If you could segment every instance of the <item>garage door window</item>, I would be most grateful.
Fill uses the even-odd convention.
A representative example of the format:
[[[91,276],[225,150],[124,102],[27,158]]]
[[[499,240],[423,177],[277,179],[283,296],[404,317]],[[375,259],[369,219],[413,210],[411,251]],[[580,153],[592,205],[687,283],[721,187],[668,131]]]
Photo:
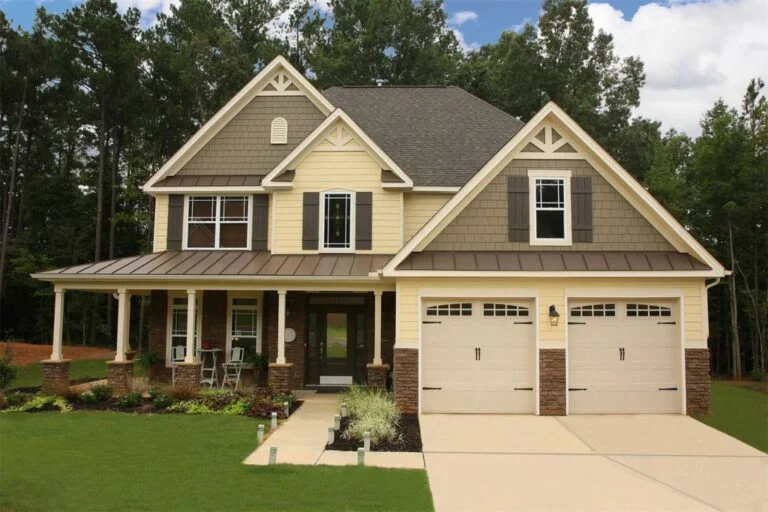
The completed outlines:
[[[472,316],[472,303],[452,303],[450,304],[442,304],[428,307],[426,312],[427,316]]]
[[[611,303],[609,304],[592,304],[571,308],[570,313],[571,317],[616,317],[616,305]]]
[[[509,304],[504,304],[484,303],[484,316],[489,317],[525,317],[529,316],[529,309],[525,307]]]
[[[663,306],[650,304],[627,304],[627,317],[671,317],[671,308]]]

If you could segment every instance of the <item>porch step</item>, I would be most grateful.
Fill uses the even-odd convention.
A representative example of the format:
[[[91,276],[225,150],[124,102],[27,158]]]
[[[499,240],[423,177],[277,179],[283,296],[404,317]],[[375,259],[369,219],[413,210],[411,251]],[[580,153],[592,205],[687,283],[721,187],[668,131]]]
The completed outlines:
[[[306,385],[304,389],[312,390],[319,394],[336,394],[345,392],[349,389],[349,385]]]

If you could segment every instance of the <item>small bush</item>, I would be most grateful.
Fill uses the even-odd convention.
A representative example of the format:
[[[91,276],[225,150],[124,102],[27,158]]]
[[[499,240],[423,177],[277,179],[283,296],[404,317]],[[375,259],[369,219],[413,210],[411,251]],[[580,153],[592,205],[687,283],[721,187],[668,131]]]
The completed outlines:
[[[25,403],[31,399],[33,395],[17,391],[6,394],[6,399],[9,407],[16,407],[21,405]]]
[[[164,394],[162,390],[160,388],[156,387],[151,387],[148,391],[149,398],[153,401]]]
[[[761,382],[762,378],[762,374],[760,368],[754,368],[751,373],[750,376],[752,381],[755,382]]]
[[[72,406],[63,398],[50,395],[35,395],[28,401],[18,406],[9,408],[4,412],[24,412],[58,410],[63,413],[71,412]]]
[[[18,369],[12,365],[13,354],[7,347],[4,354],[0,359],[0,391],[6,389],[14,379]]]
[[[153,399],[153,405],[156,409],[161,410],[168,409],[177,402],[173,396],[166,394],[158,394]]]
[[[131,392],[117,399],[116,404],[119,408],[125,408],[127,409],[139,407],[142,403],[142,397],[140,393],[135,392]]]
[[[362,440],[364,432],[370,432],[372,442],[387,441],[396,441],[398,434],[398,426],[401,413],[390,394],[382,390],[375,390],[359,386],[352,386],[349,391],[341,396],[341,401],[346,402],[351,419],[346,431],[342,435],[347,439]]]
[[[198,394],[198,391],[192,388],[182,387],[173,387],[170,392],[171,394],[176,400],[183,401],[191,400],[197,398]]]
[[[105,402],[111,399],[113,395],[113,391],[111,387],[107,385],[96,385],[91,388],[90,391],[93,394],[95,402]]]
[[[250,403],[246,400],[241,398],[225,407],[220,412],[221,414],[229,416],[239,416],[246,415],[250,408]]]
[[[240,400],[240,396],[233,391],[225,390],[219,390],[211,389],[209,390],[205,390],[200,393],[200,402],[208,408],[215,411],[222,410],[235,403]]]

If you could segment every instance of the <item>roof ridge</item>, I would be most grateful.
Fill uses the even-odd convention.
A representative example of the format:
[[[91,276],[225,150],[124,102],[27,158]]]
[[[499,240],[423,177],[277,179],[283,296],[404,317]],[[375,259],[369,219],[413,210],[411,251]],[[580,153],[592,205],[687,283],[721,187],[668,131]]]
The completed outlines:
[[[521,119],[507,112],[485,100],[468,91],[461,87],[457,86],[451,86],[449,87],[454,88],[471,97],[476,101],[488,106],[510,118],[515,120],[523,125],[525,124]]]

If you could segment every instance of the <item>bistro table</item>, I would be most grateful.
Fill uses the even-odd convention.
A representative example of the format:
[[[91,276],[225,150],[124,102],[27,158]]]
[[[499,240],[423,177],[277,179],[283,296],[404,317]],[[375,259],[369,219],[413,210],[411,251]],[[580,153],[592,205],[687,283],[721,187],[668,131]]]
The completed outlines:
[[[211,349],[197,349],[197,353],[200,358],[202,363],[200,384],[206,384],[210,387],[214,387],[218,386],[217,363],[217,359],[218,353],[223,352],[223,350],[219,348],[215,348]],[[212,356],[208,359],[212,362],[212,366],[206,366],[206,354],[210,354]]]

